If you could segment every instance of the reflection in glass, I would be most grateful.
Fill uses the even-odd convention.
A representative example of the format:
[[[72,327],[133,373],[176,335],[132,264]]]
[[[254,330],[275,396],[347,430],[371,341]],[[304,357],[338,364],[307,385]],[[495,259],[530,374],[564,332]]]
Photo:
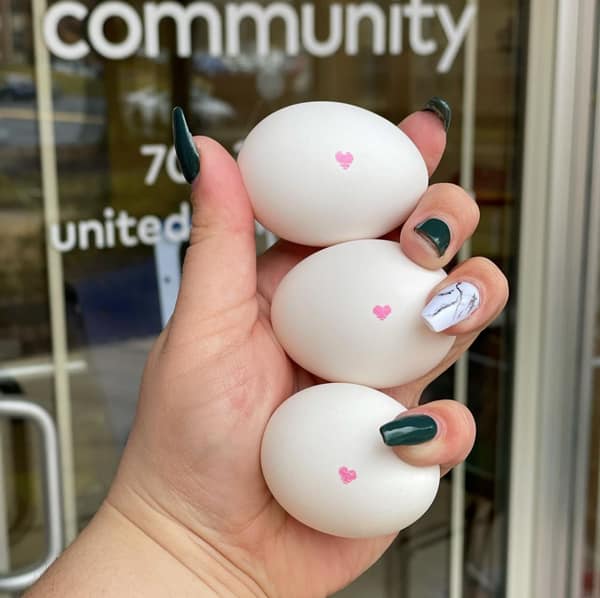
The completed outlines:
[[[439,72],[440,55],[448,41],[438,20],[424,18],[422,35],[440,50],[427,56],[411,50],[408,21],[404,20],[402,52],[374,55],[372,30],[366,21],[359,28],[357,55],[341,51],[320,58],[303,51],[295,56],[286,55],[283,23],[272,21],[271,51],[261,58],[254,53],[255,31],[248,21],[240,26],[240,55],[215,57],[208,53],[206,23],[195,20],[191,58],[177,57],[174,22],[166,18],[160,25],[160,52],[150,60],[141,51],[124,60],[109,60],[94,52],[75,62],[52,57],[52,80],[61,222],[56,247],[62,245],[75,456],[78,526],[83,527],[104,498],[133,419],[139,380],[147,352],[172,311],[186,245],[182,239],[168,240],[153,224],[180,212],[188,197],[171,148],[170,109],[176,103],[186,110],[193,132],[214,137],[235,155],[248,131],[263,117],[284,105],[314,99],[343,101],[363,106],[397,123],[436,94],[447,99],[454,109],[447,150],[433,180],[459,182],[462,111],[463,55],[460,51],[447,72]],[[0,2],[3,19],[0,78],[0,200],[3,259],[0,269],[0,369],[3,383],[17,386],[20,394],[54,411],[54,400],[43,219],[35,82],[29,2]],[[514,224],[519,203],[514,172],[519,159],[518,120],[521,4],[504,0],[479,5],[474,195],[481,209],[481,224],[473,240],[473,253],[490,257],[512,278],[516,254]],[[478,441],[467,463],[465,529],[465,595],[480,598],[501,595],[504,571],[505,508],[511,363],[507,349],[512,322],[506,314],[481,335],[470,351],[469,404],[479,423]],[[382,560],[340,596],[445,596],[448,588],[450,476],[445,477],[431,513],[402,534]],[[19,423],[12,425],[5,469],[8,476],[11,559],[18,564],[22,554],[36,554],[40,545],[40,503],[29,431]],[[424,401],[453,396],[453,372],[448,372],[426,390]],[[330,31],[330,5],[315,2],[316,37],[323,42]],[[82,37],[82,25],[72,18],[61,22],[59,36],[70,43]],[[125,34],[122,21],[109,18],[103,31],[108,40],[119,41]],[[258,250],[263,250],[275,240],[257,225]],[[446,3],[456,19],[465,8],[464,1]],[[120,220],[111,244],[106,225]],[[78,236],[68,241],[68,222]],[[140,14],[142,2],[130,2]]]

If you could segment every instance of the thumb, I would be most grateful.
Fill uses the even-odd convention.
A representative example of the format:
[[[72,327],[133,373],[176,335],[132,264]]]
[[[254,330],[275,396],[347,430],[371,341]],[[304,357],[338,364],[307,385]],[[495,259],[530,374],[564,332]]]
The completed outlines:
[[[238,309],[250,305],[256,294],[256,258],[253,211],[236,162],[226,150],[215,141],[206,137],[191,137],[182,108],[175,108],[173,112],[173,132],[176,151],[185,177],[192,185],[191,203],[193,208],[190,235],[190,244],[186,252],[180,288],[169,336],[175,334],[193,337],[206,332],[205,323],[218,320],[226,314],[228,319],[235,316]]]

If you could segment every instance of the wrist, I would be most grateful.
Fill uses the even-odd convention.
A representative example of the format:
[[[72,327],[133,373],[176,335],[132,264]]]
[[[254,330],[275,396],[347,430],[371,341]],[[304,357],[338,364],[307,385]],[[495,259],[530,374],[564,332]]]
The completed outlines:
[[[61,596],[65,598],[79,596],[114,598],[125,596],[133,598],[156,598],[165,596],[239,598],[266,598],[266,594],[254,580],[197,537],[181,528],[179,524],[140,501],[129,505],[135,512],[135,519],[108,497],[90,523],[75,541],[26,595],[30,598],[36,598],[51,595]]]
[[[235,549],[228,546],[228,553],[219,547],[217,542],[207,540],[208,534],[199,535],[196,530],[192,530],[163,510],[127,487],[117,486],[112,489],[101,510],[104,515],[131,529],[131,533],[139,535],[147,545],[153,545],[165,563],[169,562],[173,577],[180,572],[182,579],[188,578],[195,589],[194,596],[217,596],[225,598],[268,598],[272,593],[265,590],[267,584],[257,581],[257,576],[252,574],[250,567],[244,568],[237,563],[244,559],[232,559],[229,553]],[[179,584],[173,583],[177,590],[176,595],[181,595]]]

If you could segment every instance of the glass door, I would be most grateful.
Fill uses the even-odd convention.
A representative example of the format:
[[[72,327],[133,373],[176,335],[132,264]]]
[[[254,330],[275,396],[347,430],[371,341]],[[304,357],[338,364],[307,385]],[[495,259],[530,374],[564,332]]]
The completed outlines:
[[[235,154],[246,134],[263,116],[287,104],[315,99],[338,100],[363,106],[397,122],[436,95],[444,97],[454,109],[446,153],[433,181],[452,181],[468,189],[481,208],[481,226],[459,258],[482,254],[497,263],[515,286],[519,254],[518,223],[522,200],[520,181],[528,9],[522,0],[370,3],[275,3],[276,16],[240,14],[242,4],[210,3],[212,19],[189,17],[188,8],[209,3],[165,2],[159,17],[142,1],[81,3],[0,0],[0,232],[7,259],[0,261],[0,379],[16,398],[45,408],[55,423],[61,460],[61,515],[66,543],[86,525],[107,492],[132,421],[140,376],[148,349],[172,310],[189,223],[188,192],[177,166],[171,140],[169,113],[175,103],[185,107],[193,131],[214,137]],[[480,336],[465,359],[426,390],[423,401],[451,397],[469,404],[479,423],[478,441],[466,464],[443,479],[438,498],[427,516],[402,534],[383,559],[339,596],[407,597],[440,596],[484,598],[503,595],[506,579],[507,504],[515,322],[513,304]],[[0,567],[11,570],[44,558],[46,497],[39,482],[38,436],[19,418],[2,422],[3,459],[0,510]],[[273,241],[267,232],[257,227],[260,252]]]

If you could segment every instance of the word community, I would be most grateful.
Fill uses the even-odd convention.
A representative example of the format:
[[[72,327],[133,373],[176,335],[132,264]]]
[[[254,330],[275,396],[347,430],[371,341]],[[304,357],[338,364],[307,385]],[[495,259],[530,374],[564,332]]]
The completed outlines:
[[[52,246],[61,253],[70,251],[76,248],[86,250],[92,247],[97,249],[112,248],[119,244],[126,247],[133,247],[140,244],[147,245],[154,245],[163,240],[178,244],[188,240],[190,229],[190,208],[188,203],[181,203],[179,212],[171,214],[165,218],[163,223],[159,217],[152,215],[146,215],[138,219],[129,215],[128,211],[120,210],[117,215],[112,207],[105,207],[103,211],[104,220],[90,219],[77,222],[65,222],[64,237],[59,224],[50,225],[50,238]]]
[[[374,55],[399,55],[404,51],[406,35],[411,51],[418,55],[425,56],[441,52],[437,67],[438,72],[445,73],[450,70],[476,14],[476,5],[467,3],[457,20],[447,5],[414,0],[405,3],[393,2],[385,5],[369,2],[343,4],[334,2],[328,5],[328,35],[317,39],[315,3],[304,3],[299,6],[279,1],[266,4],[251,1],[238,3],[191,2],[185,6],[177,2],[143,2],[141,15],[129,3],[116,1],[101,2],[91,9],[81,1],[56,1],[45,14],[43,30],[47,46],[55,56],[69,60],[78,60],[88,55],[92,49],[100,55],[115,60],[128,58],[142,50],[148,58],[157,58],[160,52],[159,25],[163,19],[173,19],[176,29],[177,56],[190,57],[192,52],[192,22],[201,18],[207,26],[206,39],[196,42],[213,56],[236,56],[242,54],[240,28],[243,21],[252,21],[254,25],[256,55],[265,56],[271,52],[270,28],[273,20],[284,24],[284,46],[287,55],[298,55],[301,51],[317,57],[330,56],[340,51],[352,56],[359,53],[359,28],[364,24],[369,27],[371,35],[371,49]],[[66,41],[59,36],[59,26],[67,18],[78,20],[87,31],[84,39]],[[107,39],[103,27],[110,18],[122,19],[126,28],[125,38],[117,42]],[[431,30],[430,21],[436,19],[447,41],[444,48],[438,48],[438,41],[424,32]]]

